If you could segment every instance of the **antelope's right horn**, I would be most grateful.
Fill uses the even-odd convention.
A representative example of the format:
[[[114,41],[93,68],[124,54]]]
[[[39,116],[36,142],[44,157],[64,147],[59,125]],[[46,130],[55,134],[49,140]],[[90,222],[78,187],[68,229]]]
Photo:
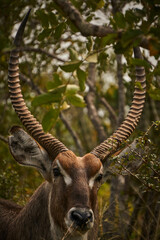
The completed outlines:
[[[8,72],[8,84],[11,102],[18,116],[25,127],[26,129],[29,133],[48,153],[53,160],[60,152],[66,151],[68,150],[65,145],[55,138],[50,134],[46,134],[43,130],[42,125],[36,120],[28,109],[25,103],[21,90],[21,88],[19,76],[19,52],[18,48],[19,48],[21,43],[23,34],[30,11],[31,10],[29,10],[22,22],[18,30],[14,41],[14,45],[16,46],[16,49],[12,50],[10,55]]]

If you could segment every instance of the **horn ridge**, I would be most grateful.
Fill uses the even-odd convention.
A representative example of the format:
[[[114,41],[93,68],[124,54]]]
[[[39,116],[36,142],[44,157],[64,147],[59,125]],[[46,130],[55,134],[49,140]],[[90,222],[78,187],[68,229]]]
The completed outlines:
[[[19,53],[18,49],[15,49],[11,51],[9,62],[8,73],[8,85],[10,96],[11,101],[14,108],[19,118],[26,129],[31,135],[41,146],[45,148],[48,153],[51,157],[53,159],[61,152],[69,150],[65,147],[65,145],[55,138],[50,134],[46,133],[44,133],[42,126],[37,120],[31,113],[28,109],[25,102],[22,94],[19,76]],[[19,28],[16,35],[14,42],[14,44],[17,48],[20,47],[25,26],[31,9],[30,9],[26,15]]]
[[[136,72],[135,76],[136,76],[135,84],[135,88],[133,96],[133,100],[129,111],[125,119],[116,131],[107,139],[99,145],[92,150],[91,153],[95,155],[96,157],[100,158],[102,162],[112,153],[117,150],[117,149],[122,142],[128,139],[128,138],[132,133],[136,127],[138,123],[144,107],[146,90],[146,85],[145,70],[143,66],[136,66]],[[143,59],[141,52],[139,47],[135,47],[137,48],[134,48],[134,57],[138,59]],[[140,87],[138,87],[136,83],[140,83]]]

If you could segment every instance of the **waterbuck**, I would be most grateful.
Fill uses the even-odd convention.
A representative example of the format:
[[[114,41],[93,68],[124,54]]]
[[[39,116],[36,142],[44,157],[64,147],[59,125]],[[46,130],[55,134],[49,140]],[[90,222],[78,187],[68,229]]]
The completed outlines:
[[[97,193],[99,187],[103,176],[103,166],[105,161],[110,154],[115,152],[121,143],[129,137],[134,130],[140,118],[143,108],[145,100],[145,90],[146,86],[145,79],[145,72],[143,67],[136,67],[136,82],[132,104],[128,114],[124,121],[112,136],[96,147],[89,153],[82,157],[78,157],[61,142],[51,135],[44,132],[41,125],[33,116],[26,106],[25,102],[22,95],[19,77],[19,66],[18,62],[19,56],[19,50],[24,30],[29,14],[28,12],[21,24],[16,35],[14,44],[17,48],[11,51],[9,63],[8,86],[12,104],[17,114],[27,131],[26,133],[22,128],[15,126],[11,128],[11,136],[9,136],[9,147],[12,155],[19,164],[37,168],[43,176],[45,181],[34,193],[27,204],[23,207],[6,200],[0,200],[0,240],[58,240],[62,239],[79,240],[96,239],[98,230]],[[138,47],[134,49],[134,58],[143,58]]]

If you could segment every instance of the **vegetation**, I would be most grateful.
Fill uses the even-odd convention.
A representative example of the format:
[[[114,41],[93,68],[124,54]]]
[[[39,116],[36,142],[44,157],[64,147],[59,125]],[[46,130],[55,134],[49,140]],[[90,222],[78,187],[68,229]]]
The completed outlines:
[[[13,200],[24,205],[39,184],[43,181],[40,175],[33,169],[18,166],[13,159],[8,149],[7,138],[9,130],[13,125],[22,125],[11,106],[7,85],[7,73],[9,53],[13,46],[13,37],[18,26],[28,9],[32,8],[31,15],[27,24],[23,45],[21,49],[22,56],[20,60],[20,77],[22,82],[24,97],[31,111],[42,123],[44,130],[53,134],[69,148],[77,154],[81,155],[92,150],[99,143],[111,135],[123,120],[130,106],[134,87],[134,65],[142,65],[146,68],[147,86],[147,98],[143,114],[140,123],[129,140],[122,147],[131,145],[132,149],[128,148],[127,154],[115,155],[110,157],[111,162],[105,177],[106,181],[102,186],[99,192],[100,223],[99,230],[99,239],[115,239],[156,240],[160,239],[160,122],[160,63],[159,59],[160,53],[160,2],[155,0],[142,0],[118,1],[90,0],[84,1],[80,0],[62,1],[58,0],[52,1],[31,0],[27,1],[0,0],[0,115],[0,138],[1,142],[0,153],[1,157],[0,170],[0,197]],[[132,55],[133,46],[142,46],[144,60],[135,60]],[[131,143],[136,139],[136,144]]]

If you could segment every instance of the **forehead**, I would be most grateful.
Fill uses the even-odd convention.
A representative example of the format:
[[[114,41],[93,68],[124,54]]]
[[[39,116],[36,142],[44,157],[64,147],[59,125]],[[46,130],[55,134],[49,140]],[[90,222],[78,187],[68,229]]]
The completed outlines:
[[[65,151],[67,152],[60,153],[56,158],[53,164],[55,165],[57,164],[57,160],[66,172],[70,174],[74,172],[73,171],[79,171],[86,170],[84,171],[88,173],[86,174],[90,176],[90,177],[93,176],[101,169],[102,165],[101,161],[96,157],[92,154],[86,154],[86,155],[82,157],[78,157],[71,151]]]

